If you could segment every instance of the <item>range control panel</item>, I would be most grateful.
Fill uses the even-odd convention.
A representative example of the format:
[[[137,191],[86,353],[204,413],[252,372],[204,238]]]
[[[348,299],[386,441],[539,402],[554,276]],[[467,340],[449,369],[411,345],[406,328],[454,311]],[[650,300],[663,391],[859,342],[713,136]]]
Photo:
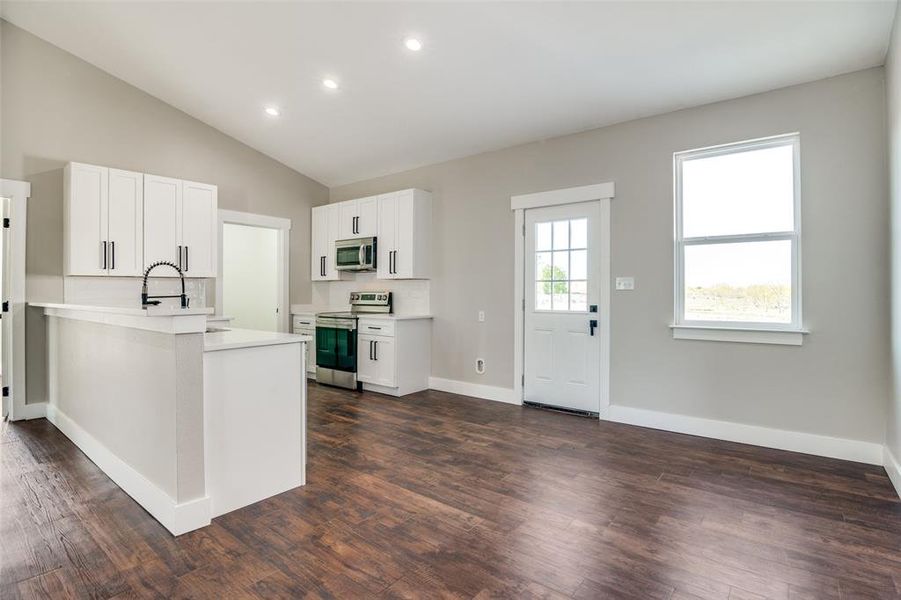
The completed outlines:
[[[378,291],[374,292],[350,292],[350,304],[354,310],[370,312],[381,312],[390,313],[392,304],[392,293],[385,291]]]

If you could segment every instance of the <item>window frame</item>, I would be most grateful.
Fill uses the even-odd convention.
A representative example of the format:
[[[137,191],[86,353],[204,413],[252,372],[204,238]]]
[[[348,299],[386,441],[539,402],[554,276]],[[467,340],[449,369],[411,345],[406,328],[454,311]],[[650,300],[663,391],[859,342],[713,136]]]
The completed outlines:
[[[767,332],[804,333],[802,314],[800,170],[800,134],[796,132],[768,137],[673,153],[674,167],[674,319],[673,323],[674,335],[683,339],[721,339],[725,341],[742,341],[736,334],[750,331],[747,341],[769,343],[787,343],[800,346],[800,337],[780,342],[778,337],[767,338],[756,334]],[[788,231],[691,237],[683,237],[682,167],[685,161],[784,146],[792,146],[793,174],[793,229]],[[769,322],[689,320],[685,318],[684,296],[685,290],[684,271],[685,247],[693,245],[711,245],[727,243],[773,241],[786,240],[791,241],[791,283],[792,295],[790,323],[777,323]],[[678,336],[679,329],[694,329],[698,331]],[[727,331],[725,338],[716,338],[716,331]],[[702,330],[709,330],[714,335],[705,335]]]

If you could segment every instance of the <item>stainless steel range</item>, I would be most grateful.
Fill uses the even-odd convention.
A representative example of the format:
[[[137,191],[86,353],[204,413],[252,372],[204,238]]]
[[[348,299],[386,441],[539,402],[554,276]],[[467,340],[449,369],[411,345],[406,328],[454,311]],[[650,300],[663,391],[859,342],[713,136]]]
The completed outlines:
[[[357,378],[357,325],[359,316],[369,314],[390,314],[392,310],[392,292],[351,292],[350,297],[351,310],[347,312],[335,312],[317,313],[316,318],[316,382],[351,389],[359,389]]]

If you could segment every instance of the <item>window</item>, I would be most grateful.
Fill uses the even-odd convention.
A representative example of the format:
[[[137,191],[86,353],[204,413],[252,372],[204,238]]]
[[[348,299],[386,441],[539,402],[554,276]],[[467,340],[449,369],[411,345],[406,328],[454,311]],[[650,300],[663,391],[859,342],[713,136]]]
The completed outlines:
[[[799,169],[799,135],[793,134],[674,154],[675,187],[675,330],[689,328],[801,332],[800,276]],[[786,343],[801,343],[799,337]]]
[[[557,311],[584,312],[588,311],[587,302],[588,245],[587,234],[588,219],[583,218],[535,223],[535,311]]]

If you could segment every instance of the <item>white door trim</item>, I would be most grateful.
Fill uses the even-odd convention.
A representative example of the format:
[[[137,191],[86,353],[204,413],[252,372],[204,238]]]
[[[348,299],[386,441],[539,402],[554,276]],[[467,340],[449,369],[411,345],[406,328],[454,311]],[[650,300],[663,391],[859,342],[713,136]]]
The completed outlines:
[[[608,417],[610,403],[609,384],[610,350],[610,309],[611,259],[610,241],[611,229],[611,202],[614,196],[615,188],[613,181],[599,184],[520,195],[511,197],[511,208],[514,212],[514,356],[514,400],[518,405],[523,403],[524,354],[525,282],[524,266],[525,210],[534,208],[590,201],[598,201],[600,205],[600,220],[598,230],[602,238],[601,255],[601,293],[598,316],[601,336],[600,363],[599,367],[602,371],[602,379],[599,418],[604,419]]]
[[[3,385],[9,386],[11,401],[9,405],[9,421],[29,418],[30,414],[26,407],[25,352],[25,265],[26,243],[26,200],[30,197],[31,183],[5,179],[0,179],[0,195],[10,199],[9,210],[10,225],[9,262],[10,295],[6,300],[10,301],[9,312],[4,317],[4,326],[12,326],[12,352],[8,358],[8,365],[12,372],[3,374]]]
[[[225,223],[273,229],[278,230],[278,261],[280,266],[278,280],[278,296],[280,300],[278,308],[278,329],[282,332],[290,332],[290,304],[289,300],[290,282],[290,237],[291,219],[222,209],[218,209],[218,254],[217,277],[215,281],[216,293],[216,314],[222,317],[223,295],[223,228]]]

